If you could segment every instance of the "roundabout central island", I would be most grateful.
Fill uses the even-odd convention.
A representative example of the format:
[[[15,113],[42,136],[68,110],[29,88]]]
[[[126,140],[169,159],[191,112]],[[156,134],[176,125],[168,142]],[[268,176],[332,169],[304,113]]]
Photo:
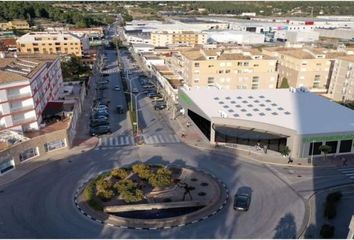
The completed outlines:
[[[202,221],[218,213],[226,204],[229,198],[228,190],[225,184],[215,177],[204,171],[189,167],[181,167],[170,165],[152,165],[141,163],[140,163],[113,169],[106,171],[95,176],[86,181],[76,192],[74,199],[75,205],[81,213],[93,220],[100,223],[123,228],[138,229],[166,229],[174,227],[178,227]]]

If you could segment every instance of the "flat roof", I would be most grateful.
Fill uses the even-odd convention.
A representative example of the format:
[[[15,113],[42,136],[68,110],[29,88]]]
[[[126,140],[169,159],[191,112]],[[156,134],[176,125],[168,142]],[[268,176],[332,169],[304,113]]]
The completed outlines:
[[[348,132],[354,132],[354,111],[322,97],[309,92],[303,92],[297,89],[292,90],[288,89],[245,90],[233,90],[219,89],[215,87],[196,87],[187,89],[185,87],[180,89],[187,95],[209,119],[223,117],[235,119],[254,121],[278,126],[293,130],[300,134],[318,134]]]

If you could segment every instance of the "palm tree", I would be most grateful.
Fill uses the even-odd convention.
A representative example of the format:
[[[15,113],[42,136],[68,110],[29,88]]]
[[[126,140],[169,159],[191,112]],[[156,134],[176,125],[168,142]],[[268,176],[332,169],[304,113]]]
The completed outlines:
[[[327,155],[330,151],[331,153],[332,148],[331,146],[325,145],[321,145],[319,148],[319,149],[324,155],[324,159],[326,160]]]

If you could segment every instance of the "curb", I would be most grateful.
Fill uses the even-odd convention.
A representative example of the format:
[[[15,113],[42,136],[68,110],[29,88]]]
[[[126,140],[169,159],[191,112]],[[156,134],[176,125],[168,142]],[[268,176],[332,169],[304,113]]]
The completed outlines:
[[[120,225],[109,223],[107,223],[101,220],[95,218],[85,212],[79,205],[78,200],[77,200],[79,195],[83,190],[85,185],[89,182],[95,177],[90,178],[82,183],[77,189],[74,195],[74,196],[73,200],[76,207],[79,211],[82,214],[86,217],[97,223],[104,225],[121,228],[121,229],[144,230],[163,230],[181,227],[186,226],[192,224],[201,222],[215,215],[223,209],[226,205],[230,197],[228,188],[227,188],[226,184],[214,175],[201,169],[199,170],[189,166],[185,167],[184,168],[202,172],[206,174],[212,178],[220,184],[224,189],[226,196],[225,200],[223,202],[218,209],[207,215],[196,220],[195,220],[181,224],[163,227],[132,227]],[[99,175],[107,171],[101,171]]]

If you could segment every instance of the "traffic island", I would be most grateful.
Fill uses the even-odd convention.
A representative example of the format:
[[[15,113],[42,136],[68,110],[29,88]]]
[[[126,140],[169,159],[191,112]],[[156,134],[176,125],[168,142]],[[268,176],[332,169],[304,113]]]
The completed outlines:
[[[179,168],[181,167],[158,165],[150,165],[141,163],[121,168],[117,168],[100,174],[89,180],[79,188],[75,195],[75,203],[81,213],[97,222],[110,225],[124,228],[145,229],[165,229],[175,227],[180,227],[189,224],[199,222],[213,216],[225,206],[229,197],[228,191],[225,185],[209,173],[188,167]]]

